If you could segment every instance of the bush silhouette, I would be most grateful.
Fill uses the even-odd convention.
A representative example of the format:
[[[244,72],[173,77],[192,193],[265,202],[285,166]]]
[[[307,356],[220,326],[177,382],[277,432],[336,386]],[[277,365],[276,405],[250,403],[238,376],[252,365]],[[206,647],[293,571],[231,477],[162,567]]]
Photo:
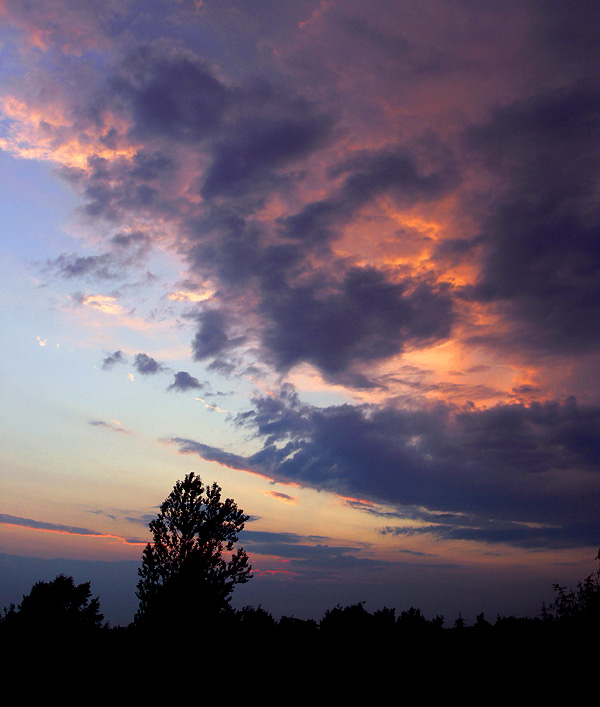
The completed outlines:
[[[88,633],[101,629],[104,616],[99,612],[99,598],[91,599],[90,581],[76,586],[73,578],[60,574],[51,582],[39,581],[34,584],[29,594],[24,597],[18,608],[11,606],[5,614],[3,623],[7,629],[28,633],[54,633],[61,636],[73,633]]]

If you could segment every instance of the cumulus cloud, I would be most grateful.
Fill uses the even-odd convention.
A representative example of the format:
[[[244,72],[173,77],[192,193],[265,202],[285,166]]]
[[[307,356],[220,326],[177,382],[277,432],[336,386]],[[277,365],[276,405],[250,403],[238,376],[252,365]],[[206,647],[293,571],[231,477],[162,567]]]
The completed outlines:
[[[228,89],[214,74],[209,64],[189,51],[159,43],[148,43],[134,48],[124,60],[119,70],[106,85],[113,101],[127,112],[132,122],[130,137],[145,139],[156,137],[191,144],[201,141],[218,130],[230,98]]]
[[[192,376],[188,372],[180,371],[174,374],[174,382],[167,388],[170,390],[183,392],[189,390],[198,390],[203,388],[203,384],[200,383],[198,379]]]
[[[199,327],[195,336],[192,342],[192,347],[194,359],[198,361],[213,357],[216,358],[221,353],[235,345],[239,340],[233,340],[229,338],[227,331],[227,326],[226,317],[223,312],[216,310],[207,310],[198,316]]]
[[[264,337],[265,346],[274,357],[278,367],[285,370],[300,362],[311,362],[326,374],[336,374],[346,369],[353,361],[368,362],[390,357],[402,351],[406,343],[414,345],[439,340],[448,336],[453,320],[452,301],[444,289],[422,283],[415,284],[389,282],[383,273],[373,268],[353,268],[347,271],[337,291],[331,292],[331,286],[303,286],[274,293],[263,305],[270,323]]]
[[[144,353],[135,354],[134,361],[134,366],[138,373],[145,375],[153,375],[157,373],[166,371],[167,369],[162,363],[158,362],[153,358]]]

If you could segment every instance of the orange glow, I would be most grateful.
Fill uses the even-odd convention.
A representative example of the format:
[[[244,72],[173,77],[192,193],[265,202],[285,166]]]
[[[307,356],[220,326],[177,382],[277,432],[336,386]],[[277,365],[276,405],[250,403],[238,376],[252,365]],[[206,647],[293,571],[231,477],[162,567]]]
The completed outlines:
[[[377,504],[367,499],[363,499],[354,497],[344,496],[337,494],[338,498],[344,502],[353,503],[357,503],[368,506],[373,508],[377,506]]]
[[[18,523],[13,523],[8,520],[1,520],[2,524],[18,528],[26,528],[37,533],[67,535],[88,538],[102,538],[111,539],[119,543],[130,545],[146,545],[147,541],[132,539],[127,539],[121,536],[108,533],[96,532],[91,531],[87,532],[80,531],[76,528],[39,528],[32,526],[24,526]]]
[[[7,138],[0,138],[0,148],[18,157],[26,159],[50,160],[65,166],[88,170],[88,159],[91,155],[108,159],[121,158],[131,159],[136,153],[139,146],[131,145],[110,149],[101,141],[103,129],[99,127],[94,135],[89,127],[84,137],[85,143],[63,112],[62,107],[55,105],[33,106],[13,96],[7,96],[2,99],[0,106],[3,112],[10,118],[14,120],[18,127],[12,126],[12,131]],[[128,125],[120,116],[109,114],[104,117],[109,125],[122,134],[127,133]]]
[[[168,295],[168,299],[172,301],[186,302],[199,302],[209,300],[214,294],[214,290],[209,290],[203,293],[197,293],[193,292],[181,291],[174,292]]]

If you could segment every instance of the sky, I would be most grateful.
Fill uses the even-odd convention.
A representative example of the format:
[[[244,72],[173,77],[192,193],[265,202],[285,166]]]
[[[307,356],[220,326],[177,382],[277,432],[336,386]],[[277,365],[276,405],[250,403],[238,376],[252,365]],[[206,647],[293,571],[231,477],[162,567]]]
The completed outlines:
[[[136,568],[150,536],[147,526],[176,481],[191,471],[218,485],[251,517],[239,541],[251,557],[255,578],[235,591],[234,605],[259,604],[274,614],[319,619],[327,608],[363,601],[368,609],[419,607],[426,615],[473,620],[476,613],[535,616],[553,598],[552,583],[572,584],[593,571],[600,540],[600,86],[600,7],[596,1],[360,0],[85,0],[0,0],[0,154],[2,338],[2,493],[0,515],[3,605],[19,601],[35,581],[63,571],[91,584],[109,620],[126,625],[135,613]]]

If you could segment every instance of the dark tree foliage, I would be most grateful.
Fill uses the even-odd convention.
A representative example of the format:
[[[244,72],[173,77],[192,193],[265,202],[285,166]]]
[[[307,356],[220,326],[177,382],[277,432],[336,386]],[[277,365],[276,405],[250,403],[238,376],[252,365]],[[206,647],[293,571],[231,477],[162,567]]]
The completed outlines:
[[[215,483],[211,486],[204,486],[201,479],[192,472],[175,484],[173,490],[161,506],[159,515],[149,525],[154,540],[144,549],[142,566],[138,571],[140,578],[137,587],[137,596],[140,602],[135,622],[138,626],[162,626],[177,629],[195,624],[203,626],[229,611],[230,596],[236,584],[247,582],[251,576],[251,568],[245,551],[234,547],[248,518],[232,499],[222,500],[220,487]]]
[[[90,581],[76,585],[73,578],[60,574],[51,582],[39,581],[34,584],[29,594],[24,597],[17,609],[12,605],[6,612],[2,622],[6,629],[29,633],[50,633],[62,635],[72,633],[88,633],[101,629],[104,616],[99,612],[99,598],[91,599]]]
[[[557,595],[551,607],[560,622],[578,625],[578,627],[600,627],[600,565],[597,571],[587,576],[582,582],[578,582],[576,590],[571,590],[557,584],[552,585]],[[600,560],[600,549],[595,559]]]
[[[331,634],[364,632],[372,628],[373,624],[373,616],[364,608],[364,602],[360,602],[353,605],[342,607],[338,605],[333,609],[327,610],[320,623],[320,630]]]
[[[404,632],[411,633],[417,633],[426,629],[428,622],[419,609],[411,607],[407,610],[402,611],[397,620],[397,627]]]
[[[271,614],[259,605],[258,608],[247,606],[236,612],[236,618],[238,623],[244,631],[251,633],[262,634],[274,632],[277,623]]]

